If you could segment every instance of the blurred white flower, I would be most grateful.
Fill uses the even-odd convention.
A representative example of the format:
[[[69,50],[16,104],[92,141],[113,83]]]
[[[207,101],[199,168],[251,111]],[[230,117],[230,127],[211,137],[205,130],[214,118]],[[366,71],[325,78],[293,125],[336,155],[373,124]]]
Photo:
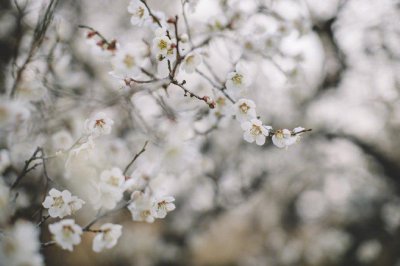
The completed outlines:
[[[15,223],[14,227],[10,230],[4,231],[4,233],[1,237],[0,246],[0,257],[1,259],[0,264],[10,266],[17,266],[21,265],[38,266],[44,265],[43,259],[39,251],[40,247],[39,236],[39,232],[37,228],[32,224],[28,222],[19,220]]]
[[[385,223],[386,228],[391,232],[394,232],[400,225],[400,205],[398,201],[395,201],[387,203],[382,207],[381,214],[382,218]]]
[[[64,219],[59,222],[55,223],[49,225],[49,229],[50,233],[52,233],[53,238],[57,245],[58,245],[63,249],[70,250],[68,251],[73,251],[73,247],[74,245],[78,245],[81,241],[82,228],[78,225],[77,225],[73,219]]]
[[[83,204],[85,204],[85,202],[81,199],[76,196],[72,196],[70,202],[68,204],[70,208],[71,214],[73,214],[77,211],[82,208]]]
[[[125,177],[120,169],[115,167],[110,170],[106,170],[101,173],[99,182],[95,184],[97,191],[92,199],[95,208],[98,209],[100,208],[111,209],[115,208],[116,204],[122,199],[125,187],[124,185],[125,181]]]
[[[251,119],[250,121],[246,121],[241,124],[242,129],[245,131],[243,136],[246,141],[251,143],[255,141],[257,145],[262,145],[266,142],[266,138],[269,134],[269,130],[272,129],[268,126],[264,126],[260,120],[256,119]]]
[[[250,82],[249,75],[249,74],[246,68],[240,63],[238,63],[235,68],[235,71],[231,72],[228,73],[226,78],[227,80],[225,84],[229,94],[235,97],[237,97],[248,87]]]
[[[93,244],[92,247],[95,252],[100,252],[105,249],[110,249],[116,245],[118,240],[122,233],[122,226],[117,224],[107,223],[101,226],[99,231],[102,231],[99,233],[97,233],[93,240]]]
[[[239,122],[249,121],[250,120],[256,118],[256,107],[255,103],[251,100],[247,99],[239,99],[234,106],[235,114],[236,117]]]
[[[201,55],[195,52],[190,52],[192,53],[187,54],[184,59],[181,66],[182,70],[189,74],[193,73],[196,69],[201,63],[202,62],[202,58]]]
[[[110,170],[106,170],[101,173],[100,179],[100,183],[104,185],[104,186],[108,186],[111,188],[118,188],[118,189],[122,188],[123,185],[125,181],[125,177],[122,172],[121,169],[115,167]]]
[[[175,198],[171,196],[164,196],[153,200],[152,204],[151,213],[155,218],[161,218],[159,219],[165,218],[168,212],[175,210],[175,204],[173,203],[175,200]]]
[[[188,8],[189,12],[194,13],[196,10],[196,8],[199,2],[199,0],[192,0],[185,2],[188,3]]]
[[[59,131],[52,136],[52,145],[55,150],[66,150],[70,148],[73,144],[73,139],[71,135],[68,131],[64,130],[60,130],[62,131]]]
[[[138,190],[140,191],[144,189],[149,183],[154,176],[156,171],[157,170],[155,165],[150,163],[144,162],[143,162],[131,173],[130,178],[126,180],[125,185],[125,190],[128,190],[133,191]]]
[[[100,112],[96,114],[91,118],[86,120],[84,125],[86,133],[91,135],[95,137],[102,135],[106,135],[110,134],[112,128],[113,122],[114,124],[113,120],[108,117],[105,113],[101,112]]]
[[[21,81],[18,85],[16,89],[16,95],[19,100],[26,101],[37,101],[42,100],[46,92],[44,86],[40,81],[39,77],[37,76],[41,74],[36,70],[34,70],[34,66],[29,66],[33,68],[27,68],[22,74]]]
[[[0,174],[2,174],[11,164],[10,156],[9,151],[5,149],[1,149],[0,152]]]
[[[29,104],[19,101],[8,100],[4,99],[0,99],[0,126],[4,126],[21,124],[22,123],[29,119],[31,112],[28,107],[30,106]]]
[[[222,14],[219,14],[209,18],[207,26],[210,31],[219,31],[223,30],[226,26],[228,22],[226,17]]]
[[[131,0],[128,7],[128,12],[132,14],[131,20],[131,24],[135,26],[141,26],[150,18],[149,13],[146,7],[141,1],[137,0]]]
[[[143,48],[140,44],[136,43],[131,43],[117,50],[115,56],[111,59],[111,63],[113,68],[113,71],[109,73],[114,77],[121,78],[134,78],[138,76],[141,72],[140,68],[143,63],[142,52],[143,54]]]
[[[380,253],[382,249],[382,246],[380,242],[376,240],[370,240],[363,243],[361,244],[357,250],[357,256],[358,260],[364,263],[368,263],[372,261],[377,258],[377,257]]]
[[[131,212],[133,222],[134,221],[145,221],[148,223],[153,223],[155,219],[151,212],[152,204],[152,200],[150,196],[149,197],[149,192],[147,189],[145,192],[137,191],[133,192],[131,196],[132,201],[128,206],[129,211]]]

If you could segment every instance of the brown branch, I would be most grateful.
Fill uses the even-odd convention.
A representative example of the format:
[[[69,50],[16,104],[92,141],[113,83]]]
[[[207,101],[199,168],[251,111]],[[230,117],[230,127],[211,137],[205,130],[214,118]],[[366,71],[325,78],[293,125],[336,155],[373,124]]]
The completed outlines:
[[[149,141],[146,141],[144,144],[144,145],[140,151],[136,154],[135,155],[128,165],[125,168],[123,173],[125,176],[127,172],[131,166],[138,158],[144,151],[145,153],[146,147]]]
[[[29,167],[32,162],[36,160],[41,159],[41,157],[37,157],[37,156],[40,151],[40,153],[42,152],[42,148],[39,147],[38,146],[32,155],[29,159],[25,161],[25,165],[22,171],[18,176],[12,185],[10,189],[15,189],[20,182],[26,175],[28,173],[42,163],[37,163],[31,167]]]

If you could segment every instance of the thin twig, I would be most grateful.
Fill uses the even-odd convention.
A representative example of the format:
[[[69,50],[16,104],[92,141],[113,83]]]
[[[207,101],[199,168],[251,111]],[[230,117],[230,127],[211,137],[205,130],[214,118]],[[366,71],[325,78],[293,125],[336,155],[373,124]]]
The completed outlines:
[[[140,0],[145,6],[148,11],[150,16],[152,17],[153,21],[157,23],[158,26],[162,28],[162,26],[158,17],[157,17],[153,14],[146,1],[144,0]]]
[[[25,165],[22,171],[18,176],[14,182],[11,186],[11,190],[16,188],[16,187],[27,173],[34,169],[39,165],[43,163],[36,163],[34,166],[30,167],[29,167],[31,163],[32,162],[38,159],[41,159],[41,157],[37,157],[37,154],[42,151],[40,147],[37,147],[33,154],[29,159],[25,161]]]
[[[193,47],[193,45],[190,29],[188,20],[185,10],[185,5],[187,2],[183,0],[181,1],[182,7],[182,14],[184,19],[186,30],[188,37],[189,42],[192,47]]]
[[[144,145],[140,151],[136,154],[130,162],[125,168],[123,173],[125,176],[128,171],[130,167],[137,159],[144,151],[145,153],[146,147],[149,141],[146,141],[144,144]]]

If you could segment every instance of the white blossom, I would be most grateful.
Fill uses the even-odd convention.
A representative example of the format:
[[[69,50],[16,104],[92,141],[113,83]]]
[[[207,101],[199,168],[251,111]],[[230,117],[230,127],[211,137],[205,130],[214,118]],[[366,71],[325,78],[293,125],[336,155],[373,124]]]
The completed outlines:
[[[96,114],[91,118],[86,120],[85,123],[85,129],[86,133],[91,135],[95,137],[102,135],[106,135],[110,134],[112,128],[113,122],[114,124],[113,120],[108,117],[105,113],[101,112],[100,112]]]
[[[152,204],[151,213],[154,217],[159,218],[161,219],[166,217],[167,213],[174,210],[176,208],[174,203],[173,202],[175,201],[174,197],[170,196],[164,196],[153,200]]]
[[[95,252],[100,252],[105,249],[110,249],[116,245],[118,240],[122,233],[122,226],[117,224],[107,223],[101,226],[99,231],[102,231],[98,233],[97,233],[93,240],[93,244],[92,247]]]
[[[143,63],[143,59],[142,55],[143,51],[143,46],[138,43],[131,43],[117,50],[115,56],[111,59],[111,63],[113,68],[113,71],[109,73],[114,77],[121,78],[134,78],[138,76],[141,72],[140,68]]]
[[[141,26],[150,18],[149,13],[146,7],[141,1],[137,0],[131,0],[128,7],[128,12],[132,14],[131,20],[131,24],[135,26]]]
[[[40,247],[39,236],[39,232],[37,228],[32,224],[28,222],[24,221],[18,220],[12,229],[5,231],[1,237],[0,246],[0,265],[15,266],[25,265],[30,266],[39,266],[44,265],[43,259],[39,251]]]
[[[52,136],[52,145],[55,150],[66,150],[70,148],[73,144],[73,139],[71,135],[68,131],[62,130],[63,131],[59,131]]]
[[[251,119],[250,121],[246,121],[241,124],[242,129],[245,131],[244,134],[244,140],[251,143],[255,141],[257,145],[262,145],[266,142],[266,138],[269,134],[269,130],[272,129],[268,126],[264,126],[260,120],[256,119]]]
[[[231,72],[228,73],[226,79],[227,79],[225,84],[227,89],[229,93],[235,97],[239,96],[249,85],[250,81],[248,70],[240,63],[238,63],[235,68],[235,71]]]
[[[42,204],[44,208],[48,209],[48,212],[50,216],[54,218],[56,217],[63,218],[63,217],[71,214],[71,210],[69,204],[70,200],[71,202],[72,197],[71,193],[67,190],[62,191],[62,192],[57,190],[57,189],[52,188],[49,192],[49,196],[47,196]]]
[[[77,211],[82,208],[84,201],[80,199],[76,196],[72,196],[68,189],[61,192],[54,188],[49,191],[49,196],[47,196],[42,204],[44,208],[48,209],[49,215],[54,218],[57,217],[62,218],[65,216],[73,214]]]
[[[83,204],[85,204],[85,202],[81,199],[76,196],[73,196],[72,195],[71,200],[68,204],[70,208],[71,212],[71,214],[75,214],[74,213],[82,208]]]
[[[73,247],[74,245],[78,245],[81,241],[82,228],[78,225],[77,225],[73,219],[64,219],[59,222],[55,223],[49,225],[49,229],[50,233],[52,233],[53,238],[57,245],[58,245],[63,249],[70,250],[68,251],[73,251]]]
[[[137,167],[135,169],[131,174],[129,179],[127,179],[124,185],[126,191],[127,190],[133,191],[137,190],[141,191],[142,190],[148,185],[151,180],[151,179],[155,174],[156,170],[157,170],[155,165],[147,162],[143,162]]]
[[[137,221],[145,221],[148,223],[153,223],[155,219],[155,218],[152,214],[151,210],[152,206],[152,200],[149,194],[148,190],[144,192],[138,191],[133,192],[131,197],[132,201],[128,206],[129,211],[130,211],[132,216],[132,220]]]
[[[174,49],[175,50],[172,46],[173,46],[173,42],[166,36],[158,36],[154,38],[153,43],[153,51],[154,51],[156,55],[161,55],[165,57],[166,56],[169,54],[173,53]]]
[[[239,99],[234,106],[235,113],[236,119],[240,122],[248,121],[257,117],[256,112],[256,107],[255,103],[251,100],[247,99]]]
[[[291,145],[295,144],[300,138],[301,132],[305,129],[301,127],[298,127],[291,131],[287,129],[282,129],[276,130],[273,136],[272,135],[272,140],[273,144],[279,148],[286,148]]]
[[[95,184],[97,191],[93,200],[94,207],[97,209],[102,208],[102,207],[106,209],[111,209],[115,208],[116,204],[122,199],[125,187],[124,185],[125,181],[125,177],[120,169],[115,167],[110,170],[106,170],[101,173],[99,182]]]
[[[187,54],[184,59],[181,66],[182,70],[189,74],[193,73],[196,69],[201,63],[202,62],[202,58],[201,55],[195,52],[190,52],[192,53]]]

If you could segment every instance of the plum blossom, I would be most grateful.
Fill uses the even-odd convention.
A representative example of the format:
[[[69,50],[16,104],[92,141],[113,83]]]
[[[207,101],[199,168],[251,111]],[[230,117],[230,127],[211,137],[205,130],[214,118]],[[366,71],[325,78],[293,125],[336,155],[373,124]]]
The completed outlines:
[[[175,200],[175,198],[171,196],[164,196],[153,200],[152,204],[151,213],[153,217],[160,218],[160,219],[165,218],[168,212],[175,210],[175,204],[173,203]]]
[[[154,38],[153,43],[153,51],[154,51],[156,55],[161,55],[165,57],[166,56],[171,53],[174,49],[173,48],[173,43],[171,39],[166,36],[158,36]]]
[[[94,206],[97,210],[102,207],[106,209],[111,209],[115,208],[116,204],[122,199],[125,186],[124,185],[125,181],[125,177],[120,169],[115,167],[110,170],[106,170],[101,173],[99,182],[95,185],[97,190],[97,192],[93,199]]]
[[[227,73],[226,81],[225,85],[229,93],[235,97],[239,96],[249,85],[250,81],[248,70],[240,63],[238,63],[235,68],[235,71]]]
[[[240,122],[248,121],[257,117],[256,112],[256,107],[255,103],[251,100],[247,99],[239,99],[234,106],[235,113],[236,119]]]
[[[131,20],[131,24],[135,26],[143,26],[144,23],[150,18],[149,13],[146,7],[141,1],[137,0],[131,0],[128,7],[128,12],[132,14]]]
[[[266,126],[264,126],[260,120],[256,119],[251,119],[250,121],[246,121],[241,124],[242,129],[245,131],[244,134],[244,140],[251,143],[255,141],[257,145],[261,145],[260,146],[264,144],[271,128],[272,127]]]
[[[67,190],[65,190],[61,192],[54,188],[49,191],[49,196],[47,196],[42,204],[44,208],[48,209],[48,212],[51,217],[58,217],[62,218],[65,216],[70,215],[71,211],[69,207],[69,203],[71,200],[71,193]]]
[[[287,129],[282,129],[276,130],[273,136],[272,135],[272,140],[273,144],[279,148],[286,148],[291,145],[295,144],[300,138],[301,132],[305,129],[301,127],[297,127],[291,131]]]
[[[133,222],[134,221],[145,221],[148,223],[153,223],[155,219],[155,218],[152,214],[151,210],[152,206],[152,200],[149,194],[149,190],[144,191],[146,192],[137,191],[133,192],[131,196],[132,201],[128,206],[129,211],[131,212]]]
[[[131,43],[122,48],[118,49],[115,55],[112,59],[111,62],[113,69],[113,71],[109,73],[113,76],[120,78],[127,78],[132,77],[132,78],[137,76],[141,73],[140,68],[143,61],[142,54],[143,50],[141,45],[136,43]]]
[[[54,149],[59,150],[66,150],[70,148],[73,144],[73,139],[71,135],[68,131],[62,130],[60,131],[59,131],[52,136],[52,145]]]
[[[101,226],[99,230],[100,232],[96,234],[96,235],[93,240],[93,243],[92,247],[95,252],[100,252],[105,249],[110,249],[116,245],[119,238],[122,234],[122,226],[117,224],[107,223]]]
[[[72,196],[68,189],[61,192],[56,189],[52,188],[49,192],[49,196],[47,196],[42,204],[44,208],[48,209],[49,215],[54,218],[57,217],[62,218],[65,216],[71,215],[81,208],[84,203],[84,201],[75,196]]]
[[[77,225],[73,219],[64,219],[59,222],[55,223],[49,225],[49,230],[52,234],[53,238],[57,245],[58,245],[63,249],[70,250],[68,251],[73,251],[73,247],[74,245],[78,245],[81,241],[82,228],[78,225]]]
[[[185,72],[189,74],[193,73],[196,69],[201,63],[202,62],[202,58],[201,55],[195,52],[192,52],[185,56],[185,57],[182,63],[181,67]]]
[[[152,178],[156,173],[157,169],[156,165],[151,163],[146,162],[142,162],[130,175],[130,179],[129,177],[124,184],[125,190],[135,191],[136,190],[140,190],[138,191],[144,190],[147,185],[148,185]]]
[[[13,228],[5,231],[1,238],[0,245],[0,251],[1,265],[13,266],[22,265],[39,266],[44,265],[43,258],[39,252],[40,247],[39,236],[39,232],[37,228],[32,224],[26,221],[18,220],[15,224]]]
[[[101,112],[100,112],[96,114],[91,118],[86,120],[84,125],[86,133],[92,135],[93,137],[97,137],[101,135],[106,135],[110,134],[112,128],[113,122],[114,124],[113,120],[108,117],[105,113]]]

